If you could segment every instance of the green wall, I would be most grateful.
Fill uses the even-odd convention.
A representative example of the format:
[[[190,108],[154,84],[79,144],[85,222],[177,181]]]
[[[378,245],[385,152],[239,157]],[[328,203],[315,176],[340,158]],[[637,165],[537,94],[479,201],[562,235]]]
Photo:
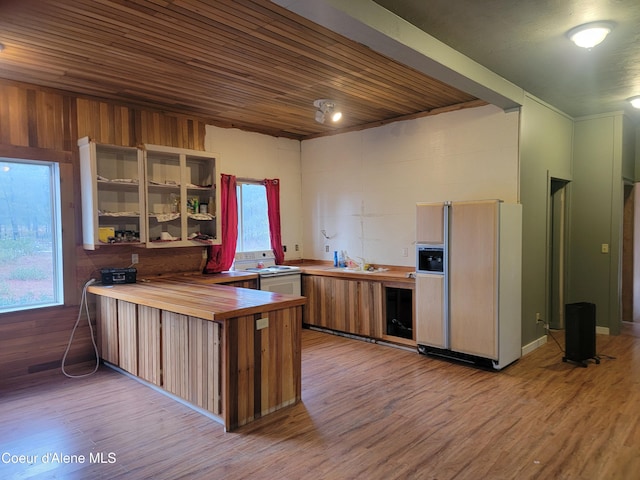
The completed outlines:
[[[621,112],[575,120],[574,184],[571,190],[571,236],[569,256],[569,302],[587,301],[596,304],[596,323],[598,327],[608,328],[611,334],[618,334],[620,330],[620,309],[623,191],[624,178],[632,182],[635,175],[635,128]],[[608,244],[609,252],[603,253],[602,244]]]
[[[520,153],[520,200],[523,206],[523,271],[522,294],[522,345],[526,347],[534,342],[543,340],[545,333],[543,325],[536,325],[535,316],[539,311],[545,320],[549,300],[547,279],[548,257],[548,214],[550,193],[549,188],[550,178],[572,180],[571,166],[573,134],[573,123],[570,118],[531,96],[527,95],[521,110]]]

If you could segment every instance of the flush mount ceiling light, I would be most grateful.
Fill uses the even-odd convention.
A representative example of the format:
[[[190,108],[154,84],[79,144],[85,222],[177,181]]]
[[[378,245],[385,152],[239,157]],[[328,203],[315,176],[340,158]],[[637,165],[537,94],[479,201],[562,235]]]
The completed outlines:
[[[638,95],[628,98],[628,100],[634,108],[639,109],[640,109],[640,95]]]
[[[599,44],[600,44],[611,31],[614,25],[610,22],[598,21],[600,22],[593,22],[578,26],[568,31],[566,36],[578,46],[583,48],[590,49]]]
[[[338,122],[342,117],[342,113],[338,110],[336,110],[335,102],[331,100],[325,99],[318,99],[313,102],[314,106],[318,109],[315,114],[315,118],[316,122],[320,123],[324,123],[326,118],[330,118],[332,122]]]

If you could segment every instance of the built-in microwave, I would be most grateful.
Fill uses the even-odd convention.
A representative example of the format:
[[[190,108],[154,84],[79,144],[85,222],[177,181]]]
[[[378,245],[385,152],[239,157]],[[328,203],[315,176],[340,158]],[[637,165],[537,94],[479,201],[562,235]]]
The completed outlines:
[[[443,244],[416,244],[416,272],[419,273],[440,274],[444,274],[444,261],[445,249]]]

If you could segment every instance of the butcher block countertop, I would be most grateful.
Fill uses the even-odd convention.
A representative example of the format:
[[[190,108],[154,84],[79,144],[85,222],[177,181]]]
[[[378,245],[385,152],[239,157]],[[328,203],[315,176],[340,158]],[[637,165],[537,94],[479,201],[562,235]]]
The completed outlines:
[[[305,262],[295,265],[300,267],[303,274],[362,280],[385,282],[406,283],[411,285],[415,284],[415,278],[407,276],[416,270],[411,267],[390,267],[382,266],[384,270],[380,271],[368,272],[334,267],[332,263],[312,262]]]
[[[92,285],[88,287],[88,292],[103,296],[208,320],[223,320],[246,315],[251,315],[291,307],[304,305],[307,300],[303,297],[274,293],[260,290],[248,289],[216,284],[215,275],[204,275],[200,276],[175,276],[146,279],[137,283],[108,286]]]
[[[159,279],[179,280],[184,282],[208,285],[217,284],[223,284],[237,281],[257,279],[259,274],[253,272],[239,271],[229,271],[215,274],[203,274],[199,272],[192,272],[165,274],[159,275],[144,276],[137,280],[144,282],[161,280]]]

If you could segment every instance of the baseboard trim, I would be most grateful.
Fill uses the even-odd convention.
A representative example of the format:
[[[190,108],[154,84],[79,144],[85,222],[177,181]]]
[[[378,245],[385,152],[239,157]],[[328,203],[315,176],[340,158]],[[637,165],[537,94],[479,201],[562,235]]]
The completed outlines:
[[[524,356],[532,352],[543,345],[547,343],[547,335],[543,335],[543,336],[526,345],[522,347],[522,356]]]
[[[521,355],[524,356],[532,352],[543,345],[547,343],[548,339],[548,335],[545,335],[522,347],[522,351]],[[596,326],[596,334],[605,335],[610,335],[610,331],[609,327]]]

